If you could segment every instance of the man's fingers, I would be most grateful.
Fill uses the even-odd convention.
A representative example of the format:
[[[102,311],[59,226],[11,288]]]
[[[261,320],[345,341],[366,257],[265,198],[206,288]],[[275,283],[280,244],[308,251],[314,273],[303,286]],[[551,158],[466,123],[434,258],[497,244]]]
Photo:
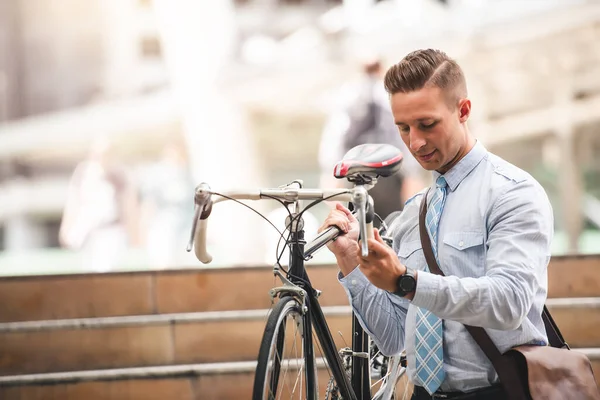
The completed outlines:
[[[345,206],[340,203],[337,203],[336,206],[336,211],[340,211],[342,213],[351,221],[354,219],[355,219],[351,212]]]
[[[347,222],[336,220],[326,220],[324,224],[318,229],[318,233],[320,233],[333,226],[335,226],[340,229],[343,233],[348,233],[349,230]]]
[[[323,224],[318,230],[319,233],[323,231],[333,225],[334,225],[341,229],[346,234],[350,229],[350,224],[347,218],[344,213],[336,210],[333,210],[330,214],[326,219]]]
[[[381,236],[378,230],[376,229],[374,229],[374,237],[379,243],[384,244],[386,244],[385,243],[381,237]]]
[[[348,218],[350,222],[352,222],[356,221],[356,219],[350,210],[349,210],[343,205],[341,203],[337,203],[336,206],[336,210],[338,210],[344,213],[344,215]]]
[[[367,241],[369,252],[369,256],[372,257],[380,258],[386,256],[390,250],[390,249],[385,243],[378,241],[375,237],[374,239],[370,239]]]
[[[359,241],[358,244],[359,245],[357,251],[357,257],[361,262],[370,263],[371,260],[370,259],[372,255],[370,251],[369,250],[369,254],[366,257],[362,255],[362,248],[361,241]]]
[[[360,259],[359,257],[359,266],[363,272],[366,272],[372,269],[372,263],[367,259],[361,257]]]
[[[371,268],[375,265],[381,262],[381,260],[389,255],[389,247],[386,245],[382,245],[374,239],[370,239],[368,242],[369,251],[367,256],[363,256],[360,246],[358,250],[357,257],[360,263],[363,264],[367,268]]]

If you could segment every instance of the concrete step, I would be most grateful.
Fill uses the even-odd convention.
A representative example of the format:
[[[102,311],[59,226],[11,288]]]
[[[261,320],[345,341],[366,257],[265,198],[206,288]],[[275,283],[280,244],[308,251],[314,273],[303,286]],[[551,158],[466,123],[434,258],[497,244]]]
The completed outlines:
[[[274,278],[271,267],[231,267],[181,270],[99,274],[54,275],[0,278],[0,322],[102,317],[155,314],[260,309],[269,307],[268,289],[281,283]],[[549,267],[549,295],[554,298],[571,297],[600,297],[600,255],[554,257]],[[336,265],[308,265],[309,276],[315,287],[323,291],[321,303],[326,306],[348,305],[346,295],[336,279],[337,269]]]
[[[266,323],[267,310],[249,310],[234,312],[219,312],[91,319],[80,319],[0,324],[0,375],[7,375],[115,368],[236,361],[254,361],[257,357],[260,343]],[[338,348],[346,346],[344,340],[351,345],[351,323],[349,307],[325,307],[324,311],[328,324]]]
[[[554,298],[587,297],[600,297],[600,254],[594,255],[576,255],[552,257],[548,270],[548,277],[549,297]]]
[[[92,400],[101,399],[122,400],[145,399],[188,399],[215,400],[246,399],[251,398],[256,362],[245,362],[185,365],[88,371],[82,372],[23,375],[11,377],[0,377],[0,399],[42,399],[46,400],[57,399],[88,399]],[[320,398],[324,398],[331,376],[329,371],[321,366],[317,374]],[[412,386],[404,375],[396,385],[398,393],[412,393]],[[288,375],[289,383],[284,394],[291,390],[296,377]],[[377,382],[372,382],[374,391],[379,387]]]
[[[160,400],[167,399],[190,400],[217,400],[250,399],[256,362],[237,362],[233,363],[134,368],[66,373],[61,373],[0,377],[0,397],[4,400],[105,400]],[[575,349],[587,354],[591,361],[598,385],[600,383],[600,349]],[[322,396],[329,377],[324,371],[320,369],[319,388]],[[403,392],[407,384],[404,377],[397,387]]]
[[[264,309],[270,306],[269,288],[282,285],[280,280],[274,278],[272,267],[232,267],[228,268],[217,268],[119,273],[16,277],[0,278],[0,322],[102,317],[216,311]],[[322,305],[348,305],[346,295],[336,279],[337,267],[333,265],[311,265],[308,270],[313,286],[323,291],[320,301]]]
[[[6,323],[0,324],[0,375],[8,375],[113,368],[255,360],[266,322],[267,310],[247,310],[241,311],[197,313],[91,319],[56,320],[36,322]],[[580,299],[550,299],[549,305],[555,319],[568,343],[573,347],[600,347],[600,298],[584,298]],[[338,349],[351,343],[351,311],[349,306],[331,306],[323,308]]]
[[[563,298],[559,299],[549,299],[546,303],[554,320],[558,326],[566,342],[572,347],[578,347],[582,348],[593,347],[600,347],[600,298]]]
[[[166,399],[189,400],[215,400],[246,399],[251,397],[254,373],[256,366],[255,362],[197,365],[183,365],[164,367],[133,368],[79,372],[0,377],[0,397],[4,400],[105,400],[162,400]]]

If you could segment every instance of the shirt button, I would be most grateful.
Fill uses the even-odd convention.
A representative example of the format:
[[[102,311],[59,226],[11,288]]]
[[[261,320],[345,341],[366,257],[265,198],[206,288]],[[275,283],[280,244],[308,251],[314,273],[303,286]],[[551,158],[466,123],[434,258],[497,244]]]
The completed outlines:
[[[352,281],[351,279],[351,285],[353,285],[353,286],[357,284],[357,282],[354,278]]]
[[[463,247],[464,245],[464,241],[461,240],[459,243],[459,247]]]

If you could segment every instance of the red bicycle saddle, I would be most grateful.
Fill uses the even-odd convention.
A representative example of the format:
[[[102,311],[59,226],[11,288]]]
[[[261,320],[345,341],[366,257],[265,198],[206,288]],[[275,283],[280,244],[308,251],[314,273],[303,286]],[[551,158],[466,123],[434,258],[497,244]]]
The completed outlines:
[[[334,176],[339,179],[359,174],[361,175],[386,177],[394,174],[400,169],[403,158],[401,151],[393,145],[385,144],[363,144],[350,149],[344,156],[342,160],[335,165],[334,170]]]

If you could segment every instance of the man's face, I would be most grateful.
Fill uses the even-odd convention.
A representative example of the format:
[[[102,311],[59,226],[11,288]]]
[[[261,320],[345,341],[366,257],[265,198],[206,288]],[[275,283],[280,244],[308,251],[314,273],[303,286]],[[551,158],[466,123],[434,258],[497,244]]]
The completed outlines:
[[[393,115],[402,139],[413,155],[425,170],[436,170],[443,174],[458,162],[471,148],[471,139],[462,123],[467,121],[470,111],[470,101],[466,99],[461,100],[452,105],[447,96],[440,88],[430,87],[407,93],[397,93],[392,96],[390,101]]]

